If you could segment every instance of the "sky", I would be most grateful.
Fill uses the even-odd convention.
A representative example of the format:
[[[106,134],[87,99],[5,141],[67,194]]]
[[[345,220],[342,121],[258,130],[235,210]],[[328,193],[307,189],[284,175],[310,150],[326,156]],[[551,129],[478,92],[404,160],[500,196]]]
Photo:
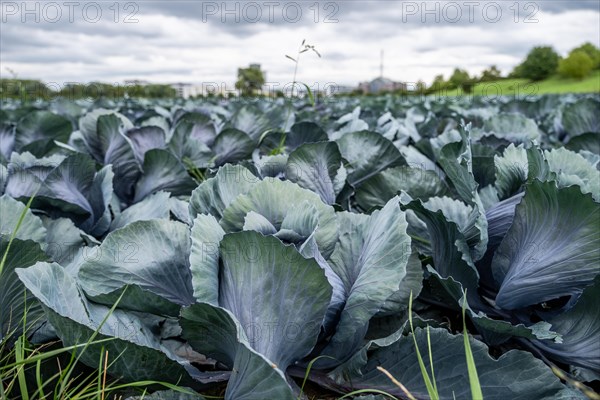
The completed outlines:
[[[321,57],[312,52],[301,54],[296,78],[316,88],[332,84],[353,86],[380,75],[380,52],[384,51],[384,76],[397,81],[414,82],[420,79],[430,83],[437,74],[449,75],[456,66],[475,74],[493,64],[506,74],[521,61],[534,45],[552,45],[562,56],[578,45],[588,41],[600,47],[600,0],[580,1],[368,1],[356,0],[334,1],[123,1],[58,1],[30,2],[1,0],[0,5],[0,76],[39,79],[58,88],[70,82],[86,83],[93,81],[120,83],[134,78],[157,83],[183,82],[233,88],[238,68],[259,62],[271,87],[278,88],[293,80],[294,64],[286,55],[295,56],[302,41],[315,46]]]

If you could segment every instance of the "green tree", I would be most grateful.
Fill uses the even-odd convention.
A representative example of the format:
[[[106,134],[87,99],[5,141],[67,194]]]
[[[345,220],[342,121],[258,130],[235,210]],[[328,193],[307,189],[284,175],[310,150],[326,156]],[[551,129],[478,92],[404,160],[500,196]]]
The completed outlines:
[[[18,98],[24,101],[38,99],[50,99],[54,94],[54,92],[42,82],[37,80],[28,80],[18,79],[0,79],[0,100],[8,98]]]
[[[495,81],[501,78],[501,71],[494,65],[493,65],[483,71],[482,74],[481,78],[478,80],[481,82],[486,82]]]
[[[470,77],[467,71],[457,68],[455,68],[452,75],[450,76],[449,81],[450,85],[453,87],[457,88],[461,87],[466,83],[470,81]]]
[[[525,78],[534,81],[539,81],[547,78],[557,71],[559,56],[551,46],[539,46],[533,48],[528,54],[525,60],[520,66],[516,68],[519,77]]]
[[[159,84],[152,84],[148,85],[145,85],[143,88],[144,97],[153,98],[173,98],[177,96],[177,91],[169,85]]]
[[[589,75],[594,66],[594,62],[584,50],[573,50],[567,58],[560,60],[558,70],[561,75],[568,78],[582,79]]]
[[[444,89],[448,87],[448,83],[445,80],[442,74],[435,76],[431,86],[430,85],[430,90],[434,91],[438,91]]]
[[[521,63],[514,67],[512,71],[508,74],[508,78],[524,78],[523,69],[523,64]]]
[[[252,96],[256,94],[261,89],[265,82],[265,78],[261,69],[253,66],[246,68],[238,68],[238,79],[235,85],[236,89],[240,90],[241,94],[245,96]]]
[[[572,50],[572,52],[579,51],[583,51],[589,56],[592,61],[593,65],[593,69],[600,69],[600,49],[589,42],[587,42],[582,45]]]

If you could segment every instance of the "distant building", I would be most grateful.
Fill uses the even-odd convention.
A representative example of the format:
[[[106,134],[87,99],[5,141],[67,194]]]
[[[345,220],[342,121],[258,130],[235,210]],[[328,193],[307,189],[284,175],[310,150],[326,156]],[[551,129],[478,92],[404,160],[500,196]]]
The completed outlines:
[[[357,88],[352,86],[344,85],[328,85],[325,90],[325,94],[328,96],[335,95],[340,95],[349,94],[357,90]]]
[[[150,83],[149,81],[137,79],[132,79],[130,80],[125,80],[124,82],[126,86],[142,86],[149,85]]]
[[[406,91],[407,87],[406,83],[393,81],[390,79],[381,76],[376,78],[369,82],[363,82],[359,84],[359,89],[365,94],[374,94],[384,92],[391,92],[399,90]]]
[[[203,85],[198,85],[189,83],[185,83],[179,82],[181,83],[174,83],[169,85],[174,89],[175,89],[178,97],[186,98],[193,97],[205,94],[205,89]]]
[[[368,82],[363,82],[359,84],[359,89],[365,94],[375,94],[383,92],[393,92],[399,90],[406,91],[407,87],[406,83],[400,82],[396,82],[383,76],[384,66],[384,52],[382,48],[380,55],[380,72],[379,77],[372,80]]]

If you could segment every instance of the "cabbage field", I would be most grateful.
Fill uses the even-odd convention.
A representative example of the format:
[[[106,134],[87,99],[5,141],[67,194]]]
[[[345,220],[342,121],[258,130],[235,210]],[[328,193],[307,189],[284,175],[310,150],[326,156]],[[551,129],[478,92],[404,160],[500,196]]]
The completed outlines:
[[[36,362],[19,364],[19,355],[48,343],[73,351],[77,371],[100,369],[112,383],[163,382],[128,388],[123,397],[154,399],[223,398],[232,399],[391,399],[464,399],[479,398],[504,400],[585,399],[600,387],[600,98],[599,94],[531,97],[524,99],[373,97],[335,98],[313,104],[308,99],[84,100],[27,103],[5,102],[0,113],[0,334],[3,365],[22,366],[17,375],[3,374],[2,398],[19,398],[29,386],[31,398],[42,398],[44,371]]]

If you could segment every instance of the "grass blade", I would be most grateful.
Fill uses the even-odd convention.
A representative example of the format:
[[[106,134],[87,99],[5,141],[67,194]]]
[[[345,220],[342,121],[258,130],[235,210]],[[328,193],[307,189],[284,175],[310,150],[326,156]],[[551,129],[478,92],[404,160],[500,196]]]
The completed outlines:
[[[409,321],[418,361],[422,376],[429,395],[432,400],[439,400],[439,396],[436,387],[432,383],[424,363],[417,343],[413,325],[412,316],[412,299],[413,301],[412,290],[409,300]],[[430,353],[431,355],[431,348]]]
[[[434,370],[432,354],[431,346],[430,333],[429,326],[427,326],[427,339],[429,356],[430,366],[432,377],[431,377],[435,392],[438,393]]]
[[[468,334],[466,326],[466,320],[465,316],[466,312],[466,289],[463,296],[462,316],[463,322],[463,334],[465,351],[470,385],[472,397],[473,400],[482,400],[483,396],[474,359],[472,351],[470,345]]]
[[[313,107],[315,106],[315,101],[313,93],[309,86],[307,84],[300,82],[306,89],[308,93],[309,99],[310,102]]]
[[[334,357],[322,355],[315,358],[310,361],[306,370],[302,385],[300,391],[298,398],[298,400],[302,399],[304,388],[313,365],[316,361],[322,358],[336,359]]]
[[[27,389],[27,385],[25,375],[25,366],[23,365],[18,368],[17,372],[17,376],[22,400],[29,400],[29,394]],[[25,353],[23,340],[24,336],[20,336],[17,340],[15,344],[15,356],[17,361],[24,360],[24,353]]]

